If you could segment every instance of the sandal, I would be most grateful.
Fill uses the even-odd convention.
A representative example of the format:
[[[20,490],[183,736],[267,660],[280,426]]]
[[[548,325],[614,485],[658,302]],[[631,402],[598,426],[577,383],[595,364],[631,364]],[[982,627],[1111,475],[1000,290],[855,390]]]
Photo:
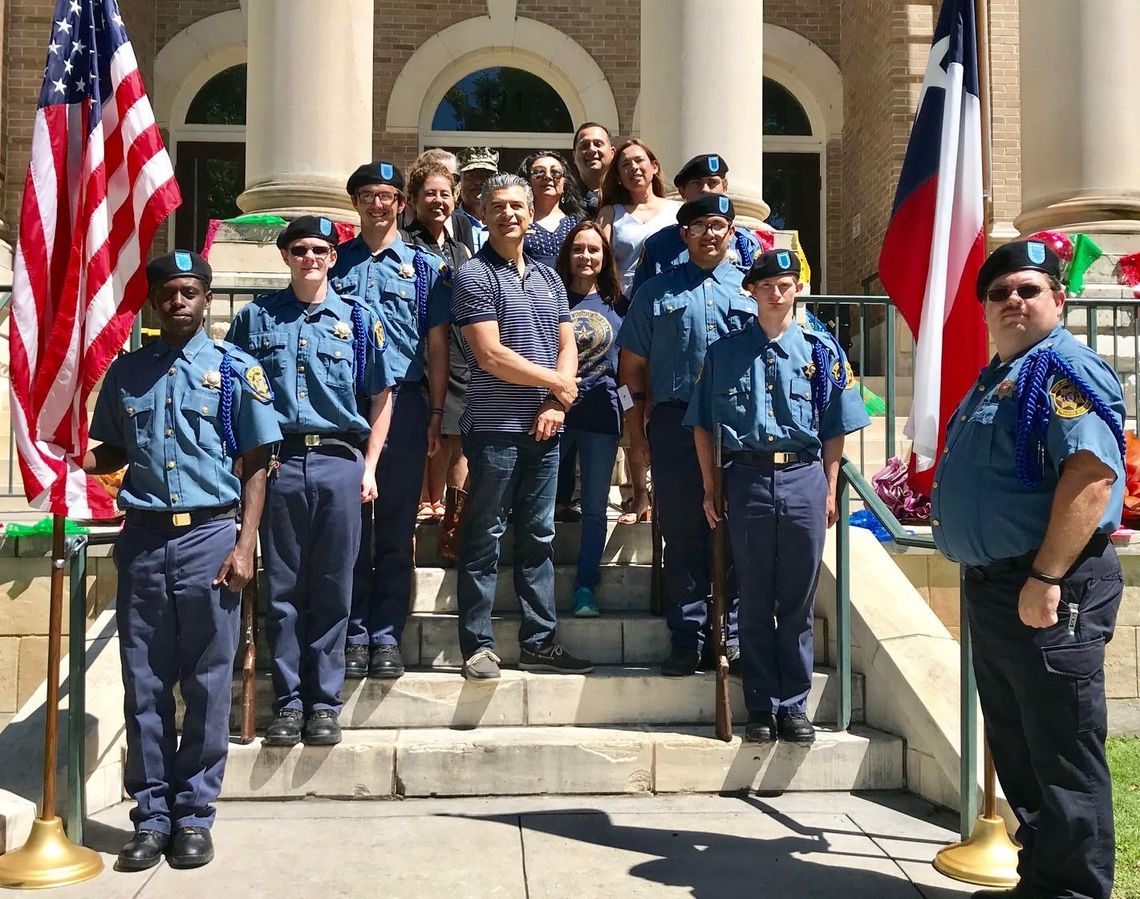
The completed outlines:
[[[422,522],[434,519],[435,513],[433,503],[424,501],[420,503],[416,518],[416,522]]]
[[[445,504],[442,500],[431,503],[432,510],[431,519],[436,522],[442,522],[445,515],[446,508]]]
[[[627,509],[625,503],[623,503],[623,511],[616,521],[620,524],[631,525],[641,522],[647,522],[651,520],[652,515],[651,510],[652,506],[648,496],[644,498],[645,506],[639,513],[636,509],[636,500],[631,500]]]

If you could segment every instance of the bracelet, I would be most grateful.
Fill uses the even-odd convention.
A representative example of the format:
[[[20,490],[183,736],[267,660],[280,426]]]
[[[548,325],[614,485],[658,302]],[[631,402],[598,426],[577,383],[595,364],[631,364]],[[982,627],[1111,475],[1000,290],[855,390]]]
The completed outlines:
[[[444,414],[444,409],[441,407],[434,407],[429,410],[432,415],[438,414],[440,415]]]
[[[1051,586],[1059,586],[1063,584],[1064,578],[1051,576],[1039,571],[1036,567],[1032,567],[1030,573],[1030,577]]]

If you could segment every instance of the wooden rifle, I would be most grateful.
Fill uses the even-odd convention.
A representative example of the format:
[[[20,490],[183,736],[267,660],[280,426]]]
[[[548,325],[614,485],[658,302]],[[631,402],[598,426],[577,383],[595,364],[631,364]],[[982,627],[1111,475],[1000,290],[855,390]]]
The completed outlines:
[[[717,519],[717,527],[713,529],[711,626],[715,664],[715,731],[717,738],[727,742],[732,740],[732,716],[729,691],[729,666],[726,635],[727,616],[726,609],[727,524],[725,517],[725,508],[722,457],[722,427],[718,423],[714,430],[714,458],[713,481],[714,503]]]

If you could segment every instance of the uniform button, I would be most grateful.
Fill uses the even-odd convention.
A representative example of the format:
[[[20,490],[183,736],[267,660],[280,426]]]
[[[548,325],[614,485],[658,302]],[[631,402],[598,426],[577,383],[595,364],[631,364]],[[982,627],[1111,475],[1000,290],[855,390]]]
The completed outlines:
[[[167,464],[167,470],[171,470],[175,469],[176,465],[174,461],[169,461]]]
[[[300,346],[307,346],[307,339],[302,338],[299,343],[300,343]]]
[[[262,345],[264,347],[269,347],[270,343],[268,339],[264,339]]]
[[[708,331],[714,331],[715,327],[711,322],[708,326]]]
[[[948,453],[949,448],[944,446],[943,453],[944,454]]]
[[[171,437],[175,434],[174,433],[173,429],[167,429],[165,432],[165,436],[167,437]]]
[[[977,389],[979,393],[980,392],[984,392],[985,388],[984,385],[979,385]]]
[[[341,352],[336,350],[334,354],[336,358],[340,358],[341,356]]]
[[[774,436],[769,436],[768,439],[769,442],[774,442]]]
[[[932,525],[936,527],[940,526],[940,522],[937,518],[932,520]]]
[[[771,410],[769,410],[768,413],[768,417],[772,417],[774,416],[774,412]]]
[[[306,370],[304,365],[303,364],[299,364],[297,368],[298,372],[303,372]]]
[[[300,391],[298,395],[300,398],[304,398],[307,396],[307,392],[303,390],[301,391]]]
[[[168,372],[169,375],[173,376],[175,373],[175,368],[171,367]]]
[[[768,386],[767,384],[766,390],[771,393],[773,389],[773,385],[769,384]]]
[[[937,489],[938,487],[938,482],[934,481],[936,482],[932,482],[932,489]]]
[[[202,406],[201,409],[202,414],[208,414],[209,410],[207,406]]]
[[[135,411],[134,407],[127,407],[127,412],[129,415],[133,415]]]
[[[966,421],[966,417],[965,415],[961,415],[959,418],[959,421]]]
[[[168,396],[165,401],[167,405],[171,405],[173,401],[172,399],[173,398]]]
[[[172,503],[177,503],[179,502],[179,498],[178,494],[171,494],[171,499]]]
[[[401,297],[406,297],[407,293],[405,289],[401,289],[400,292]]]

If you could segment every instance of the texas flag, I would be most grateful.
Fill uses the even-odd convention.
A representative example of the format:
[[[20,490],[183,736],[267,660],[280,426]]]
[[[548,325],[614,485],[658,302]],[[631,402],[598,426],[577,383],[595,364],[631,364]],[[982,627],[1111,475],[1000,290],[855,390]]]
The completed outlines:
[[[985,256],[980,102],[974,0],[944,0],[935,33],[918,107],[880,257],[878,276],[916,338],[912,411],[905,433],[913,440],[910,470],[910,487],[930,495],[934,466],[944,442],[946,421],[975,380],[986,361],[986,339],[983,312],[975,293],[976,278]]]

